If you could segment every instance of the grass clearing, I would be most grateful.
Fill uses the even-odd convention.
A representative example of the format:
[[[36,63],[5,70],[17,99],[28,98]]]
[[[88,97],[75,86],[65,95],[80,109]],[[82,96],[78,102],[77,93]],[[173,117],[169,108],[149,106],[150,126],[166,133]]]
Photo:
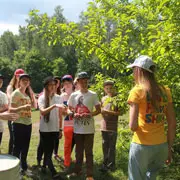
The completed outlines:
[[[127,138],[121,137],[121,133],[118,134],[117,147],[117,154],[116,158],[117,170],[114,172],[105,173],[101,173],[99,170],[102,164],[103,153],[102,152],[102,139],[100,129],[100,123],[101,117],[100,115],[95,118],[96,130],[94,142],[94,176],[95,180],[128,180],[127,174],[128,168],[127,170],[128,164],[128,152],[129,148],[128,143],[129,139],[132,137],[126,133],[128,123],[127,121],[128,117],[125,115],[120,117],[120,123],[125,129],[125,135],[127,135]],[[24,177],[23,180],[50,180],[51,178],[50,173],[43,174],[40,169],[39,169],[34,165],[37,165],[36,158],[38,142],[39,142],[39,111],[34,111],[32,114],[32,118],[33,124],[31,140],[30,147],[28,155],[28,163],[33,172],[34,176],[33,178]],[[180,161],[178,160],[168,167],[166,165],[161,171],[159,176],[158,176],[157,180],[180,180],[180,166],[178,165]],[[5,155],[8,151],[8,147],[9,135],[7,123],[5,121],[5,129],[3,135],[1,147],[1,153]],[[62,169],[57,161],[53,159],[54,165],[58,172],[61,172],[65,180],[67,175],[64,174]],[[79,177],[71,179],[75,180],[85,180],[85,172],[86,168],[84,163],[83,168],[83,174]],[[63,157],[63,145],[64,141],[62,137],[59,146],[59,155]],[[74,150],[72,154],[72,159],[75,160]],[[74,163],[71,164],[71,170],[73,169]]]
[[[96,180],[100,180],[104,179],[109,180],[117,180],[121,179],[122,180],[126,180],[127,178],[127,173],[124,173],[122,169],[118,168],[115,172],[109,173],[101,173],[99,170],[102,164],[102,139],[100,129],[100,123],[101,117],[100,115],[95,118],[96,130],[94,142],[94,177]],[[50,180],[51,178],[49,171],[45,174],[44,174],[34,165],[37,165],[36,158],[38,142],[39,142],[39,111],[33,111],[32,116],[32,120],[33,124],[32,131],[30,146],[28,154],[28,161],[27,159],[28,164],[33,172],[34,176],[33,178],[24,177],[23,179],[31,180],[29,179],[38,180]],[[7,123],[5,121],[5,129],[3,135],[1,147],[1,153],[5,155],[8,151],[9,134],[8,129]],[[53,158],[54,165],[57,170],[57,171],[62,172],[62,176],[66,179],[66,177],[61,168],[59,163]],[[63,157],[63,137],[61,141],[60,139],[59,150],[59,155]],[[83,172],[84,172],[82,176],[76,178],[72,178],[72,179],[77,180],[84,180],[85,178],[85,163],[83,166]],[[74,160],[75,159],[74,150],[72,154],[72,159]],[[73,169],[74,165],[72,162],[71,169]]]

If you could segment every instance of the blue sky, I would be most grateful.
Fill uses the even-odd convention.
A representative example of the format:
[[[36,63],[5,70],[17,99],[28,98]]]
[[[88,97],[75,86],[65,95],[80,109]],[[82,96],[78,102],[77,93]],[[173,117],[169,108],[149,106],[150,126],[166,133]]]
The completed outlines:
[[[16,34],[18,33],[18,26],[21,25],[25,25],[25,19],[27,19],[29,10],[34,9],[39,9],[41,13],[47,12],[49,14],[47,15],[52,15],[54,11],[54,9],[57,5],[61,5],[64,10],[64,13],[63,13],[66,18],[67,19],[71,21],[78,21],[78,18],[81,11],[86,10],[87,6],[87,3],[91,0],[0,0],[0,36],[4,31],[9,30]]]

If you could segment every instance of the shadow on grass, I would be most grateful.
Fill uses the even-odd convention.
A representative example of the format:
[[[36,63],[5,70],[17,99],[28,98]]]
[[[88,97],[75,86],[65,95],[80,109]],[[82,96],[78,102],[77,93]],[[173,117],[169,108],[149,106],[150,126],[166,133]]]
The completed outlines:
[[[125,166],[126,168],[126,163],[122,163],[118,164],[117,169],[113,172],[109,171],[104,173],[98,170],[101,168],[101,164],[100,164],[95,161],[94,164],[94,179],[97,180],[127,180],[126,172],[124,175],[124,171],[127,172]],[[81,176],[68,178],[68,176],[67,175],[73,172],[74,167],[74,163],[72,163],[68,173],[63,172],[62,168],[61,167],[61,163],[59,163],[55,162],[54,164],[56,169],[62,178],[62,179],[66,180],[70,179],[75,180],[85,180],[86,178],[86,165],[87,164],[83,163],[82,172],[83,172]],[[41,167],[39,167],[35,165],[33,165],[30,169],[32,170],[33,176],[32,178],[24,176],[22,179],[23,180],[50,180],[52,179],[50,171],[49,171],[47,167],[46,172],[42,172]]]

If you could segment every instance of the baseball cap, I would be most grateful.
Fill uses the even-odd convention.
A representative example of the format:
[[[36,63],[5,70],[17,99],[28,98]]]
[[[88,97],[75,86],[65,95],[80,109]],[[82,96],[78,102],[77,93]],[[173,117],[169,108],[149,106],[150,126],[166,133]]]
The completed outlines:
[[[62,82],[66,80],[69,81],[73,81],[73,79],[71,75],[64,75],[62,78]]]
[[[24,70],[22,69],[16,69],[16,71],[14,73],[15,76],[19,76],[20,74],[24,74]]]
[[[89,79],[89,77],[87,73],[88,72],[81,72],[77,74],[77,80],[82,79]]]
[[[103,86],[110,85],[114,85],[114,81],[110,80],[106,80],[105,82],[104,80]]]
[[[150,69],[152,66],[155,66],[155,64],[149,56],[145,55],[142,55],[140,56],[139,57],[135,59],[134,63],[131,64],[126,67],[128,68],[139,67],[148,71],[152,73],[154,72]]]
[[[30,75],[26,74],[20,74],[19,76],[19,80],[25,77],[31,79]]]
[[[46,87],[50,82],[54,82],[57,83],[57,81],[54,77],[50,76],[46,77],[43,81],[43,86]]]

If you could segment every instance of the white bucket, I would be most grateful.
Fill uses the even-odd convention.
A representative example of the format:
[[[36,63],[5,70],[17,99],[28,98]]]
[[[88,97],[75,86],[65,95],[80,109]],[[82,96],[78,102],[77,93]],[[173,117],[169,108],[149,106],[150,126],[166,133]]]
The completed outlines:
[[[20,162],[18,158],[10,155],[2,155],[1,153],[0,158],[0,180],[20,180]]]

